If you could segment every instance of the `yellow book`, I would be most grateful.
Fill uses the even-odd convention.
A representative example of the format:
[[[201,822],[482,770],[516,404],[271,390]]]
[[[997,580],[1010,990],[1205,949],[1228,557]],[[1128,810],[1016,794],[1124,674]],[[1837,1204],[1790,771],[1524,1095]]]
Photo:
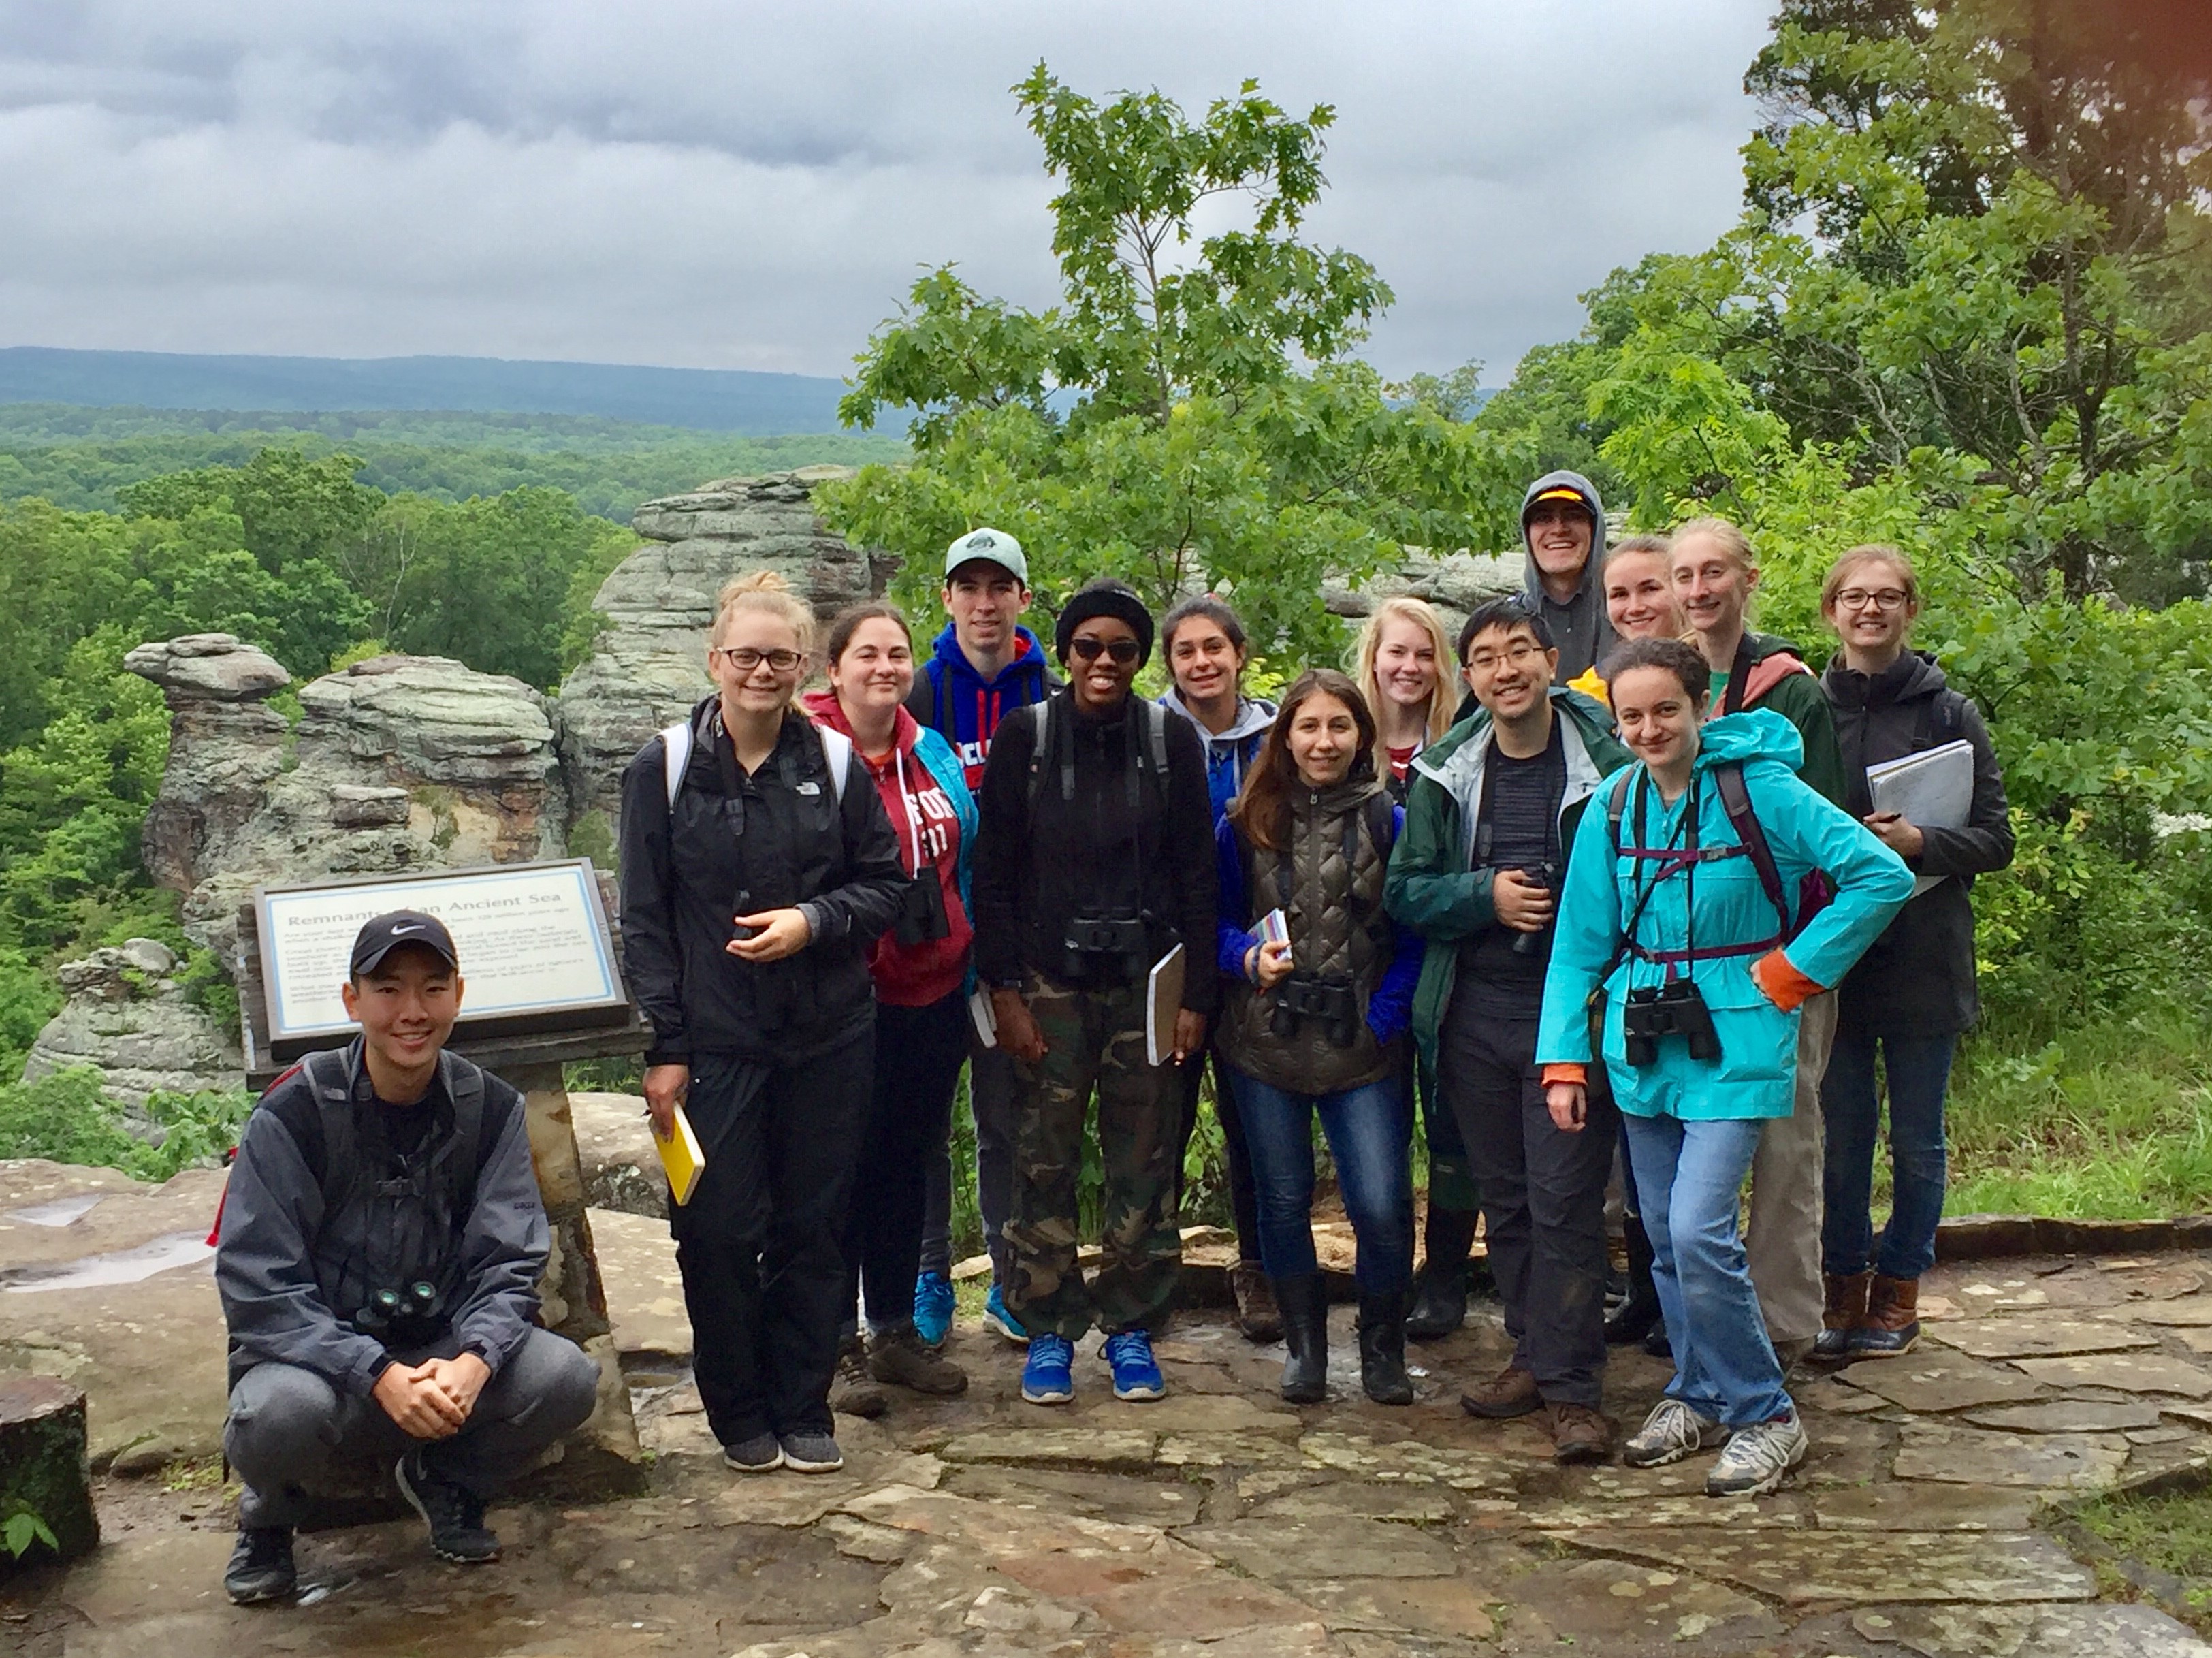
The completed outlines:
[[[654,1132],[655,1146],[670,1182],[672,1202],[679,1206],[687,1204],[695,1191],[707,1163],[702,1151],[682,1105],[678,1103],[674,1109],[672,1132],[665,1139]]]

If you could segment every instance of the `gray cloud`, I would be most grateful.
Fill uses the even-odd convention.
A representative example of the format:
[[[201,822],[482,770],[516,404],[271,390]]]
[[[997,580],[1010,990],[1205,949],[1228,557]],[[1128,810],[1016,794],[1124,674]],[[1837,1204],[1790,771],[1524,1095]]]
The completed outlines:
[[[1577,326],[1575,295],[1648,251],[1702,246],[1738,211],[1737,148],[1753,121],[1740,76],[1763,35],[1765,0],[1524,0],[1517,5],[1115,3],[595,3],[577,0],[304,6],[263,0],[83,0],[70,7],[0,0],[0,310],[8,343],[364,355],[432,352],[841,373],[923,265],[954,259],[979,287],[1034,304],[1053,296],[1045,177],[1006,88],[1040,58],[1087,92],[1155,85],[1194,108],[1253,75],[1283,105],[1335,104],[1328,197],[1314,230],[1375,260],[1399,295],[1368,354],[1392,374],[1483,359],[1498,383],[1522,350]]]

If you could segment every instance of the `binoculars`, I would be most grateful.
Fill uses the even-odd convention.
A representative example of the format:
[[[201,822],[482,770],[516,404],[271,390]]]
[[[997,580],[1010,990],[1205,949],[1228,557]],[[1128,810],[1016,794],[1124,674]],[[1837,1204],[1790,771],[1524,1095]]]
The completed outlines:
[[[1690,1058],[1703,1062],[1718,1061],[1722,1055],[1721,1043],[1709,1008],[1695,982],[1683,979],[1630,990],[1623,1011],[1624,1042],[1627,1063],[1639,1067],[1656,1063],[1658,1041],[1664,1036],[1680,1035],[1686,1039]]]
[[[1071,977],[1087,978],[1117,966],[1126,979],[1140,976],[1149,964],[1147,925],[1141,917],[1080,916],[1069,920],[1064,927],[1063,945]]]
[[[949,937],[951,929],[939,877],[934,865],[927,865],[908,880],[902,893],[900,910],[894,926],[894,935],[898,944],[909,947]]]
[[[401,1288],[380,1288],[371,1294],[350,1321],[356,1332],[379,1339],[388,1349],[426,1345],[435,1340],[444,1329],[443,1297],[433,1284],[417,1280]]]
[[[1303,1019],[1314,1018],[1323,1023],[1328,1041],[1336,1048],[1351,1048],[1358,1039],[1359,1019],[1353,985],[1348,977],[1325,977],[1294,973],[1275,987],[1271,1032],[1278,1039],[1287,1040],[1296,1035]]]
[[[1552,926],[1533,932],[1518,932],[1512,941],[1511,949],[1514,954],[1523,957],[1534,956],[1540,952]],[[1555,866],[1547,864],[1533,868],[1523,868],[1519,872],[1523,879],[1551,891],[1555,889],[1559,872]]]

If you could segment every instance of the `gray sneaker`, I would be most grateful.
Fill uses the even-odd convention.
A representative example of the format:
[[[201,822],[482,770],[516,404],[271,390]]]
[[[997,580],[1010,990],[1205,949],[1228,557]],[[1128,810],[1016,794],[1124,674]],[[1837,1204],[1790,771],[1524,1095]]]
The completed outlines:
[[[1706,1490],[1710,1497],[1760,1496],[1778,1489],[1790,1470],[1803,1461],[1808,1443],[1795,1406],[1782,1417],[1735,1430],[1707,1479]]]
[[[783,1467],[783,1454],[775,1435],[763,1432],[724,1447],[722,1455],[726,1466],[739,1473],[768,1473]]]
[[[784,1467],[800,1473],[823,1473],[839,1471],[845,1466],[840,1448],[832,1436],[817,1431],[780,1435],[780,1443]]]
[[[1729,1430],[1679,1400],[1663,1398],[1651,1411],[1642,1427],[1623,1445],[1622,1461],[1630,1467],[1655,1467],[1675,1462],[1727,1441]]]

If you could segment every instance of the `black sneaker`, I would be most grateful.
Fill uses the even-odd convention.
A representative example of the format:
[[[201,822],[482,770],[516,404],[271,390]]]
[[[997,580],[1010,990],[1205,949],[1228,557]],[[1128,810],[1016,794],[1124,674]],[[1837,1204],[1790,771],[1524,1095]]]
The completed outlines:
[[[401,1494],[428,1525],[431,1551],[443,1560],[459,1564],[485,1564],[498,1559],[501,1548],[496,1536],[483,1526],[484,1501],[437,1474],[420,1448],[409,1451],[398,1462],[394,1473]]]
[[[295,1591],[297,1579],[293,1552],[293,1530],[289,1526],[241,1527],[225,1573],[224,1588],[234,1604],[247,1605],[288,1598]]]
[[[801,1473],[827,1473],[843,1468],[843,1458],[833,1436],[825,1433],[805,1431],[780,1435],[780,1447],[785,1468]]]
[[[763,1432],[724,1446],[721,1453],[726,1466],[739,1473],[764,1473],[775,1471],[784,1466],[784,1458],[781,1445],[774,1434]]]

